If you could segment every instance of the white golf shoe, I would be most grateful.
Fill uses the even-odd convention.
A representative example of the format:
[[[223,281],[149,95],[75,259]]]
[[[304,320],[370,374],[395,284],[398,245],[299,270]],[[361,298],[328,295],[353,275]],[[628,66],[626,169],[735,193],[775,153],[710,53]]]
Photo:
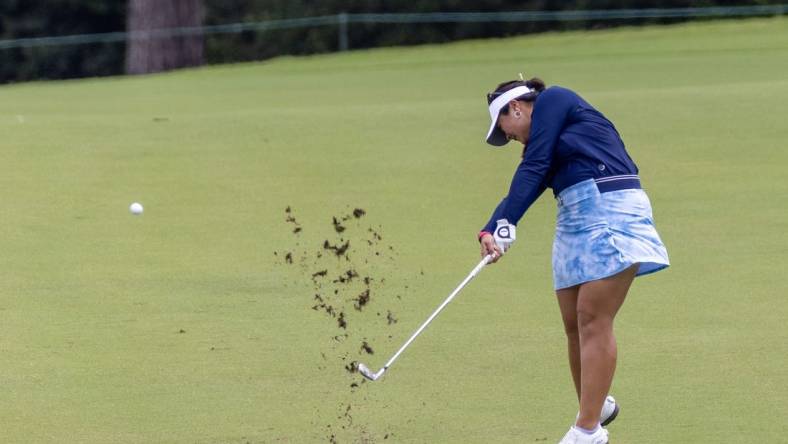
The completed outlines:
[[[606,426],[616,419],[619,412],[619,406],[613,396],[607,396],[603,405],[600,417],[600,422],[602,426]]]
[[[595,433],[589,435],[579,430],[572,426],[567,433],[559,443],[560,444],[608,444],[608,432],[600,426]]]
[[[600,416],[600,422],[602,426],[606,426],[615,420],[619,413],[619,406],[613,396],[607,396],[603,404]],[[578,412],[576,419],[580,416]]]

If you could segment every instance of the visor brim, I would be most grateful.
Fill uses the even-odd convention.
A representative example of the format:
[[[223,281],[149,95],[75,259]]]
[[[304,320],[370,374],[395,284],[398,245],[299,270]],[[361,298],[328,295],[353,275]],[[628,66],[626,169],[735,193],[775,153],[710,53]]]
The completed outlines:
[[[486,138],[486,142],[491,145],[496,147],[500,147],[506,145],[509,141],[506,135],[497,125],[497,115],[496,119],[492,121],[491,126],[489,130]]]

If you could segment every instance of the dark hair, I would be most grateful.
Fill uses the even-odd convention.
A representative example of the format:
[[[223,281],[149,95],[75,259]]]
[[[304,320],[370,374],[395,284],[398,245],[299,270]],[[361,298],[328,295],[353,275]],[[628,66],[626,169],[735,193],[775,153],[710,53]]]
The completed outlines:
[[[527,80],[515,80],[504,82],[498,85],[493,93],[488,94],[488,102],[491,102],[490,97],[496,97],[505,92],[517,87],[526,86],[534,91],[515,98],[517,100],[528,102],[533,102],[546,87],[544,81],[535,77]],[[507,104],[500,109],[500,114],[507,115],[509,111],[509,105]]]

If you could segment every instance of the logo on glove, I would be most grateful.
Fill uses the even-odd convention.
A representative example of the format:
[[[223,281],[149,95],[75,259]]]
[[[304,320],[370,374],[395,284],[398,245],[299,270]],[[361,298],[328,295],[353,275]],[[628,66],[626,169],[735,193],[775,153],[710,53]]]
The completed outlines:
[[[497,226],[494,235],[495,242],[502,251],[505,252],[510,248],[516,237],[516,229],[515,225],[509,223],[507,219],[501,219],[497,221]]]
[[[501,226],[497,228],[496,233],[497,237],[501,238],[502,239],[509,239],[510,237],[510,231],[509,226]]]

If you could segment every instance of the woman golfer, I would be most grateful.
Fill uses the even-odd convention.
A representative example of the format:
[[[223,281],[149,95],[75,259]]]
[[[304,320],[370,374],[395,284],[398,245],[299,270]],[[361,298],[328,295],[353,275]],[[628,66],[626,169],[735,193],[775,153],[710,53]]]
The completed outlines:
[[[634,277],[658,271],[669,265],[667,252],[654,227],[650,202],[640,183],[637,167],[628,154],[616,128],[606,117],[573,91],[557,86],[546,88],[542,80],[534,78],[526,81],[512,81],[501,84],[487,98],[492,121],[486,140],[491,145],[502,146],[512,139],[524,145],[523,157],[514,175],[508,194],[496,208],[490,220],[479,235],[482,255],[493,254],[495,263],[514,240],[514,225],[547,187],[552,188],[558,207],[552,262],[554,285],[568,341],[569,364],[579,401],[579,413],[575,422],[559,444],[582,443],[604,444],[608,442],[608,432],[603,428],[619,414],[615,399],[608,395],[615,369],[617,353],[613,324],[615,316],[624,301]]]

